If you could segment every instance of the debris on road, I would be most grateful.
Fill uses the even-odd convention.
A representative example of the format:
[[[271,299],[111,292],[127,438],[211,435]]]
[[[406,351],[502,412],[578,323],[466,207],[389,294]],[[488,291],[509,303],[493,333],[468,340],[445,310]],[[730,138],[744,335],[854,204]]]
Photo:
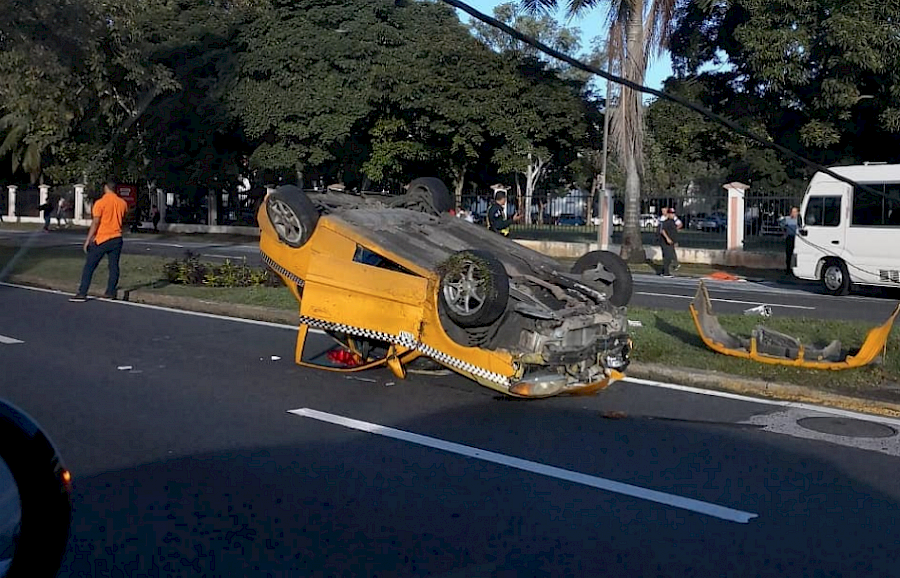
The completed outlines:
[[[273,361],[277,361],[281,359],[281,357],[274,355],[272,355],[270,359]]]
[[[386,387],[390,387],[395,385],[395,382],[388,382],[384,384]]]
[[[772,312],[771,307],[767,305],[762,305],[747,309],[744,311],[744,315],[752,316],[757,315],[765,317],[772,317]]]
[[[345,379],[365,382],[372,383],[377,383],[376,379],[360,377],[352,376],[345,376]]]
[[[118,366],[117,369],[121,371],[129,371],[133,369],[133,366],[127,365],[129,366]]]

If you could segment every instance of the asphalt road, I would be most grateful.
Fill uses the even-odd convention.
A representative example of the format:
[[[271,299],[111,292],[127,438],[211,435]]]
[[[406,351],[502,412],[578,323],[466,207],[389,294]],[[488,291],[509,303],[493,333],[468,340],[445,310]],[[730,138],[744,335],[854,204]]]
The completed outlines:
[[[854,320],[864,321],[874,325],[882,323],[890,314],[900,298],[900,292],[868,289],[846,297],[835,297],[823,294],[818,283],[790,282],[735,282],[707,280],[714,309],[717,313],[738,313],[762,305],[769,305],[775,316]],[[236,261],[244,260],[253,266],[262,266],[257,243],[238,237],[221,237],[210,235],[197,235],[198,240],[193,240],[190,235],[157,237],[151,234],[127,235],[124,249],[127,253],[163,256],[177,258],[190,251],[206,259],[229,259]],[[632,303],[637,306],[682,310],[686,310],[697,289],[698,279],[687,277],[669,279],[647,274],[636,274],[635,279],[635,293]],[[84,234],[56,231],[48,234],[0,229],[0,243],[46,247],[55,246],[63,247],[81,246]]]
[[[900,550],[895,534],[900,505],[898,421],[858,420],[805,407],[697,394],[658,385],[621,382],[597,396],[529,401],[506,400],[457,376],[413,376],[402,383],[381,370],[350,376],[300,368],[291,363],[295,334],[291,328],[187,314],[117,302],[68,303],[64,295],[0,286],[0,394],[38,419],[56,443],[74,476],[75,503],[73,533],[61,576],[609,576],[892,576]],[[802,418],[825,418],[807,425],[845,435],[820,434],[797,424]]]

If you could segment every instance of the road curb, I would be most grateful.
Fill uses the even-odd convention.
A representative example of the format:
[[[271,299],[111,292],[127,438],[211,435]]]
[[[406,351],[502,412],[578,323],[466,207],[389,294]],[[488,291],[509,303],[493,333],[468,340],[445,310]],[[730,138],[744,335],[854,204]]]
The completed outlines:
[[[883,400],[837,394],[806,386],[792,385],[745,378],[731,374],[697,369],[676,368],[658,364],[635,362],[629,366],[627,377],[666,382],[703,389],[736,393],[751,396],[812,404],[890,417],[900,417],[900,403]],[[125,300],[130,302],[219,315],[290,325],[298,325],[298,313],[274,308],[218,302],[189,297],[162,295],[139,290],[126,291]],[[10,280],[16,283],[49,289],[73,292],[76,283],[59,282],[28,275],[14,275]]]
[[[745,378],[725,373],[690,369],[674,368],[663,365],[636,362],[630,365],[627,372],[628,377],[658,381],[664,381],[692,387],[735,393],[751,396],[811,404],[889,417],[900,417],[900,404],[889,401],[837,394],[806,386],[785,384]]]

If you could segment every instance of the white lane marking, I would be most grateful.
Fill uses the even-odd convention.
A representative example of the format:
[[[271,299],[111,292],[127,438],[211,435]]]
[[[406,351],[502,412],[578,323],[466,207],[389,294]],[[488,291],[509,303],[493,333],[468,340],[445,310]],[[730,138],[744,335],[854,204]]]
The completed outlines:
[[[711,301],[736,304],[752,305],[767,304],[773,307],[787,308],[807,310],[815,310],[816,307],[792,305],[769,303],[761,301],[750,301],[715,298],[711,298]],[[647,292],[635,292],[639,295],[660,297],[693,300],[694,296],[679,295],[675,294],[670,294]]]
[[[665,505],[728,521],[739,523],[747,523],[759,515],[702,501],[675,495],[581,473],[435,438],[306,408],[301,408],[287,412],[297,415],[353,429],[400,440],[533,473]]]
[[[754,397],[739,394],[667,383],[630,377],[626,377],[623,381],[649,387],[654,387],[672,390],[690,394],[709,396],[762,405],[768,405],[823,413],[831,415],[885,424],[900,429],[900,419],[893,418],[805,403]]]
[[[248,324],[280,329],[287,329],[297,331],[298,325],[291,325],[234,317],[208,313],[177,309],[154,305],[116,300],[118,301],[103,300],[104,303],[133,307],[179,314]],[[59,295],[70,296],[74,294],[62,291],[21,285],[8,283],[0,283],[0,286],[52,294]]]
[[[827,417],[835,420],[834,416],[818,411],[812,411],[793,408],[788,408],[783,411],[757,415],[741,423],[760,426],[764,431],[792,437],[823,442],[900,457],[900,435],[896,434],[889,437],[878,438],[846,436],[822,433],[807,429],[799,424],[798,420],[811,417]]]
[[[22,341],[11,337],[3,336],[5,335],[0,335],[0,344],[20,344],[25,343]]]

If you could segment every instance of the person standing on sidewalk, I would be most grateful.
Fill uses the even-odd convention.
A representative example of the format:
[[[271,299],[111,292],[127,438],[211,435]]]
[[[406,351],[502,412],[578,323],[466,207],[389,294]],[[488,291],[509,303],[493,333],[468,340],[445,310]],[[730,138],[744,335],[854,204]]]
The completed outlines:
[[[800,225],[799,211],[799,207],[792,207],[789,216],[781,217],[781,225],[784,231],[785,245],[785,271],[788,276],[792,276],[792,271],[791,262],[795,247],[797,230]]]
[[[119,276],[119,262],[123,244],[122,227],[128,208],[127,202],[116,194],[116,182],[111,179],[105,183],[102,197],[93,203],[92,214],[93,219],[84,244],[86,259],[78,292],[70,301],[77,302],[85,302],[94,272],[104,256],[108,256],[109,268],[109,278],[104,298],[116,299]]]
[[[65,212],[68,208],[67,203],[65,197],[60,197],[57,206],[56,218],[58,223],[58,227],[62,227],[65,220],[65,226],[68,227],[68,221],[65,215]]]
[[[39,210],[43,212],[44,224],[43,231],[48,233],[52,217],[53,211],[53,205],[48,198],[43,204],[38,207]]]
[[[676,271],[679,266],[675,247],[677,242],[678,230],[676,212],[674,208],[670,208],[666,219],[661,224],[659,237],[663,258],[663,265],[662,276],[667,277],[672,277],[672,263]]]

